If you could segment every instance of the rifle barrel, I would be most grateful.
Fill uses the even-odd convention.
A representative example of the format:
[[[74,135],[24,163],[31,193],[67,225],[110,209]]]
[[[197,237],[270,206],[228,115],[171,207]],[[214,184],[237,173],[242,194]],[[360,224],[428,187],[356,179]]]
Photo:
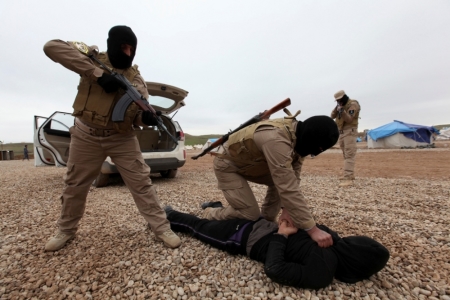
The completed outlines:
[[[199,154],[190,158],[195,160],[203,156],[210,151],[215,148],[221,145],[227,141],[230,135],[250,125],[256,123],[269,117],[274,113],[292,104],[290,98],[286,98],[286,99],[270,109],[258,114],[244,123],[234,130],[226,134],[213,143]]]

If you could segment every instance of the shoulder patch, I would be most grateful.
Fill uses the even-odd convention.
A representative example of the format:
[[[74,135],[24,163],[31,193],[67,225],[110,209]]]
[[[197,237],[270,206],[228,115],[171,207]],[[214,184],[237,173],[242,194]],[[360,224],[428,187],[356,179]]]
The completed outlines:
[[[82,53],[86,55],[90,54],[89,53],[89,48],[86,44],[82,42],[72,41],[73,46]]]

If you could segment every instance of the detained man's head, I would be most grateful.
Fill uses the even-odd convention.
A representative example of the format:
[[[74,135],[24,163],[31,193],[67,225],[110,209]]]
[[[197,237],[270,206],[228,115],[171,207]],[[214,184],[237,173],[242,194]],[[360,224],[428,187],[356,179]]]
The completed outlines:
[[[133,32],[130,27],[119,25],[121,26],[115,26],[111,28],[108,34],[107,45],[107,51],[109,59],[113,67],[119,69],[125,69],[131,67],[136,52],[137,44],[137,37]]]
[[[351,236],[349,237],[345,237],[335,243],[332,249],[338,257],[338,266],[335,274],[335,278],[346,283],[354,283],[368,278],[384,268],[390,256],[389,251],[383,245],[368,237],[362,236]]]
[[[332,147],[337,143],[339,136],[338,128],[335,122],[328,116],[313,116],[302,122],[298,122],[296,130],[296,139],[295,151],[302,157],[312,154],[313,155],[317,155]]]

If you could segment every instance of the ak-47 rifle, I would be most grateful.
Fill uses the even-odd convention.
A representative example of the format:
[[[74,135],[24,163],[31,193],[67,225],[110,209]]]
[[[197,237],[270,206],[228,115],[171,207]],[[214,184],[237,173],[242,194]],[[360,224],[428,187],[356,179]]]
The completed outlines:
[[[167,133],[167,134],[172,140],[176,144],[178,144],[178,140],[169,133],[160,116],[156,112],[156,111],[150,104],[135,88],[128,80],[126,77],[110,69],[93,55],[89,55],[89,58],[93,59],[98,63],[112,75],[117,79],[123,82],[127,87],[125,93],[119,100],[115,106],[113,110],[112,117],[112,122],[123,122],[126,110],[131,103],[134,102],[138,105],[141,110],[146,111],[151,111],[157,121],[157,127]]]
[[[342,114],[343,109],[342,106],[338,105],[337,105],[336,109],[338,113],[338,119],[340,119]]]
[[[230,135],[252,124],[256,123],[260,121],[268,118],[274,113],[290,105],[291,103],[290,98],[286,98],[286,99],[270,109],[258,114],[244,123],[234,130],[224,135],[213,143],[199,154],[191,158],[195,160],[209,152],[213,149],[221,145],[227,141]]]

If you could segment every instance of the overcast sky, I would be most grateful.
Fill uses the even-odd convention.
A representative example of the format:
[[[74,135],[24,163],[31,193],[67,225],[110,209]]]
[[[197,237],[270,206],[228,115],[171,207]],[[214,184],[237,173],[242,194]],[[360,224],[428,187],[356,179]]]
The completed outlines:
[[[146,80],[174,85],[189,91],[185,106],[174,116],[186,133],[193,135],[226,133],[253,116],[289,97],[292,102],[289,111],[303,111],[297,119],[302,120],[314,115],[329,115],[335,104],[333,94],[343,88],[349,96],[359,101],[362,107],[359,131],[375,128],[395,120],[424,125],[450,124],[450,1],[381,0],[373,1],[307,1],[293,0],[267,1],[263,0],[191,1],[148,0],[142,1],[52,1],[0,1],[1,36],[0,60],[0,142],[33,142],[33,115],[48,116],[55,111],[71,112],[79,76],[50,60],[43,52],[43,44],[52,39],[81,41],[105,51],[108,30],[114,25],[126,25],[131,27],[139,39],[135,61]],[[274,117],[285,115],[281,112]]]

